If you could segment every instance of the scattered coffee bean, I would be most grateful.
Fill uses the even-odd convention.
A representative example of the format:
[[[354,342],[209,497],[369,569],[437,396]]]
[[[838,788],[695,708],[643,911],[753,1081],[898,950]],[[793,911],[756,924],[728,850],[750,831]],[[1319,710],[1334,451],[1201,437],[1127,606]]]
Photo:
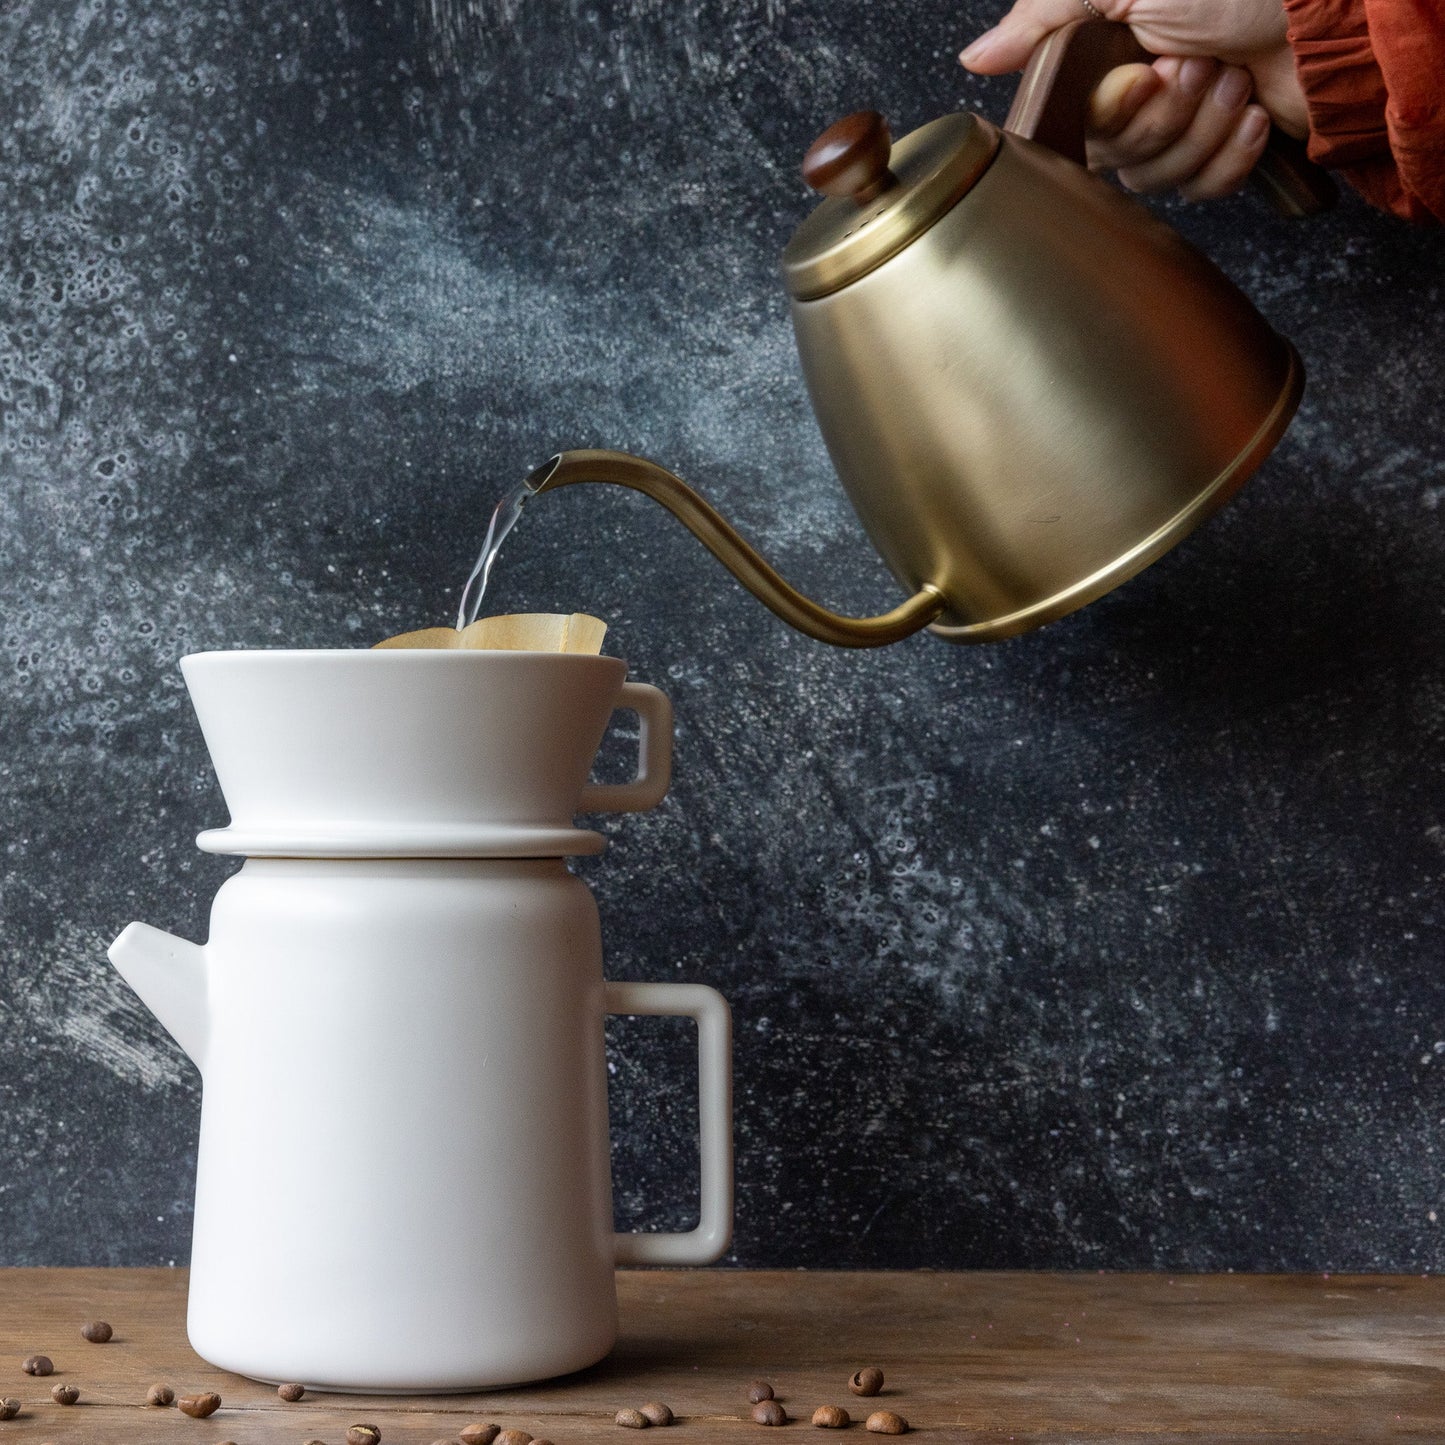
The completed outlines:
[[[54,1366],[52,1361],[49,1357],[35,1353],[25,1359],[22,1365],[23,1372],[33,1376],[50,1376],[54,1371]]]
[[[877,1411],[869,1415],[865,1423],[865,1428],[870,1432],[896,1435],[908,1432],[909,1428],[908,1422],[902,1417],[892,1411]]]
[[[530,1433],[519,1429],[503,1429],[496,1438],[495,1445],[533,1445],[533,1438]]]
[[[175,1404],[175,1392],[167,1385],[158,1383],[151,1386],[147,1393],[146,1400],[147,1404],[154,1406],[166,1407]]]
[[[379,1427],[369,1423],[359,1423],[352,1426],[347,1430],[346,1439],[349,1445],[379,1445],[381,1434]]]
[[[85,1324],[81,1330],[82,1337],[86,1340],[93,1343],[107,1343],[113,1338],[113,1329],[109,1323],[102,1321],[92,1321]]]
[[[633,1429],[644,1429],[649,1427],[652,1423],[642,1411],[629,1407],[617,1410],[615,1417],[615,1424],[621,1427]]]
[[[812,1418],[812,1424],[817,1428],[839,1429],[847,1427],[850,1423],[849,1413],[843,1408],[832,1405],[825,1405],[817,1408],[814,1412]]]
[[[748,1397],[750,1403],[756,1404],[774,1398],[773,1387],[768,1382],[761,1380],[755,1380],[749,1384]]]
[[[206,1418],[213,1414],[221,1405],[221,1397],[216,1392],[205,1392],[198,1395],[180,1397],[176,1403],[181,1412],[193,1418]]]
[[[640,1412],[651,1425],[661,1427],[670,1426],[675,1419],[672,1410],[664,1403],[654,1401],[646,1403],[640,1407]]]
[[[875,1396],[881,1392],[884,1382],[883,1372],[875,1367],[867,1367],[854,1373],[849,1382],[850,1392],[860,1396]]]
[[[545,1438],[532,1439],[531,1445],[554,1445],[554,1442]]]
[[[0,1398],[0,1420],[9,1420],[15,1418],[21,1410],[21,1401],[12,1397]]]
[[[500,1427],[492,1423],[472,1423],[463,1428],[458,1434],[458,1438],[466,1445],[492,1445],[500,1431]]]
[[[298,1382],[281,1383],[277,1388],[277,1394],[283,1401],[294,1402],[301,1400],[305,1393],[305,1386]]]
[[[326,1442],[315,1439],[304,1442],[304,1445],[326,1445]]]
[[[58,1384],[51,1389],[51,1397],[56,1403],[66,1406],[74,1405],[80,1399],[80,1392],[76,1386],[65,1384]]]
[[[766,1399],[754,1405],[752,1412],[752,1418],[756,1423],[766,1426],[781,1426],[787,1422],[788,1416],[783,1407],[774,1399]]]

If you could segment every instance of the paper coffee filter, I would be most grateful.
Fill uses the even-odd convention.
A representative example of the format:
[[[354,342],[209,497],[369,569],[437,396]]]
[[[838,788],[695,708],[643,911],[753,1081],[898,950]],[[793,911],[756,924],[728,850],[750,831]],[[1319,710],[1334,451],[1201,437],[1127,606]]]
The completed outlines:
[[[462,629],[435,627],[398,634],[373,645],[379,649],[441,649],[537,651],[600,655],[607,628],[600,619],[584,613],[568,614],[510,614],[481,618]]]

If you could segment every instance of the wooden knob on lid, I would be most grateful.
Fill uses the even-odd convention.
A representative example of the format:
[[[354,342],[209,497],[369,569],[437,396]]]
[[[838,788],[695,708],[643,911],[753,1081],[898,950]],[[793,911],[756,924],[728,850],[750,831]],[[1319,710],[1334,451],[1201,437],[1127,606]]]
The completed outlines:
[[[860,206],[866,205],[897,181],[888,166],[893,140],[886,119],[875,110],[852,113],[834,123],[817,138],[806,153],[802,166],[803,177],[810,187],[829,197],[850,196]]]

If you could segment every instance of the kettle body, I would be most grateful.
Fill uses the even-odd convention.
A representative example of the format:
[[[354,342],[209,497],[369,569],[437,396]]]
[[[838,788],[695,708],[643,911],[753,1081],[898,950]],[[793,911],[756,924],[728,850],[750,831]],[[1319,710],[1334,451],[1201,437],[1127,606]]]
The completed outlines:
[[[912,593],[928,582],[947,599],[931,630],[949,640],[987,640],[1025,631],[1084,605],[1153,561],[1230,497],[1274,445],[1298,403],[1304,377],[1293,349],[1214,265],[1147,210],[1041,144],[965,116],[943,118],[897,144],[898,166],[940,140],[929,131],[987,127],[993,154],[966,194],[903,248],[827,294],[791,300],[792,317],[809,394],[831,459],[865,529],[898,580]]]

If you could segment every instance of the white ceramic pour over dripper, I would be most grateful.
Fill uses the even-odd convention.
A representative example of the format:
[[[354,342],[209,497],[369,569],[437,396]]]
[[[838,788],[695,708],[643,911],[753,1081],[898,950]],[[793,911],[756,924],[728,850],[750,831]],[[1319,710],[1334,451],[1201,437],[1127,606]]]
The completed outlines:
[[[626,663],[617,658],[575,654],[401,648],[387,651],[292,650],[200,653],[181,660],[183,671],[231,817],[230,826],[201,833],[197,844],[205,851],[253,856],[544,857],[601,852],[602,835],[573,827],[574,813],[638,811],[654,806],[668,790],[671,762],[671,705],[665,694],[646,684],[626,682]],[[622,785],[590,783],[588,773],[613,711],[634,710],[640,719],[638,775]]]

